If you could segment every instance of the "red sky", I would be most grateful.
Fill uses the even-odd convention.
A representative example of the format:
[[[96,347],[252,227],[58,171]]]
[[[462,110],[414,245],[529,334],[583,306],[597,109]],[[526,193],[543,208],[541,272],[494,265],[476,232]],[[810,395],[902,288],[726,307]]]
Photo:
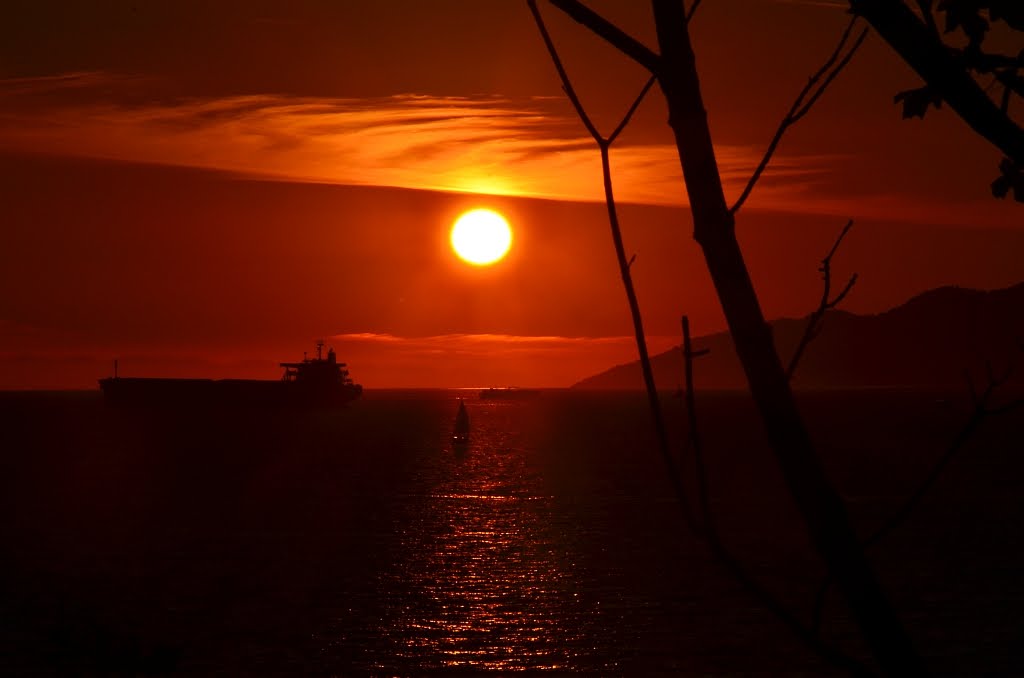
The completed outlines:
[[[118,356],[124,374],[277,377],[276,361],[292,359],[325,336],[365,386],[565,385],[636,355],[600,196],[599,157],[564,97],[524,2],[306,2],[23,2],[6,11],[0,42],[0,388],[92,388]],[[1024,279],[1024,214],[1019,206],[989,197],[999,155],[946,109],[906,122],[891,97],[918,81],[874,35],[814,111],[787,135],[771,168],[739,215],[737,229],[768,316],[803,315],[816,303],[818,261],[848,216],[858,221],[835,262],[837,274],[856,271],[861,279],[844,308],[865,313],[886,308],[942,283],[994,289]],[[735,198],[797,90],[831,50],[847,19],[839,2],[719,0],[702,4],[692,31],[727,192]],[[612,152],[627,248],[638,255],[633,268],[654,350],[675,345],[679,314],[688,312],[697,333],[720,331],[724,325],[695,243],[663,105],[655,90]],[[640,69],[546,6],[545,13],[584,101],[607,130],[647,79]],[[480,205],[500,210],[515,228],[514,250],[498,265],[484,269],[466,267],[447,248],[447,230],[460,211]],[[591,2],[649,45],[654,43],[647,3]]]

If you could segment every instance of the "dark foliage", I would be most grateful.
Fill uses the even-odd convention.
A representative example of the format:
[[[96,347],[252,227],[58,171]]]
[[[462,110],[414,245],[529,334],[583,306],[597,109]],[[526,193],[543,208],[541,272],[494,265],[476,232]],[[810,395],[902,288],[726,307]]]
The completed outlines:
[[[1015,0],[916,0],[917,14],[903,2],[883,2],[879,0],[850,0],[851,12],[865,18],[896,51],[924,80],[924,85],[899,92],[893,100],[901,105],[903,118],[924,118],[931,106],[938,108],[945,101],[975,131],[1002,151],[1005,158],[1000,167],[1001,175],[991,185],[994,197],[1003,198],[1012,191],[1015,200],[1024,201],[1019,175],[1024,164],[1024,131],[1010,115],[1011,99],[1024,96],[1024,46],[1024,2]],[[991,39],[998,23],[1001,34],[1010,33],[1014,47],[1007,49],[1005,40]]]
[[[903,91],[895,95],[894,102],[903,104],[903,112],[902,114],[904,119],[915,117],[923,119],[930,105],[940,109],[942,103],[942,99],[940,95],[927,86]]]

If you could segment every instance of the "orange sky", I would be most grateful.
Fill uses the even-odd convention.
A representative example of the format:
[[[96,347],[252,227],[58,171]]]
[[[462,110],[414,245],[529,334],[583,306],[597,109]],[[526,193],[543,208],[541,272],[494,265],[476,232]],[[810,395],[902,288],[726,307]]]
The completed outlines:
[[[68,8],[61,2],[21,4],[0,27],[0,388],[91,388],[118,356],[125,374],[276,377],[275,362],[293,358],[326,336],[366,387],[509,385],[563,386],[636,354],[600,197],[599,157],[563,96],[523,1],[325,3],[102,2]],[[861,275],[846,309],[879,311],[936,284],[1000,287],[1024,279],[1021,206],[988,197],[999,156],[944,108],[921,121],[902,121],[892,95],[918,82],[877,38],[873,37],[813,112],[788,134],[770,170],[739,216],[739,234],[768,316],[805,314],[817,300],[817,261],[847,217],[858,219],[835,267]],[[719,0],[703,4],[694,27],[697,53],[727,192],[736,196],[796,91],[827,54],[847,19],[838,3]],[[688,312],[698,333],[718,331],[723,325],[685,210],[684,192],[659,93],[653,92],[613,151],[617,195],[624,201],[623,226],[654,350],[675,344],[679,313]],[[645,79],[643,72],[554,11],[545,12],[597,123],[611,127]],[[461,210],[493,206],[507,215],[517,235],[511,255],[494,267],[477,270],[459,262],[447,248],[447,229]],[[591,3],[652,44],[646,3]]]

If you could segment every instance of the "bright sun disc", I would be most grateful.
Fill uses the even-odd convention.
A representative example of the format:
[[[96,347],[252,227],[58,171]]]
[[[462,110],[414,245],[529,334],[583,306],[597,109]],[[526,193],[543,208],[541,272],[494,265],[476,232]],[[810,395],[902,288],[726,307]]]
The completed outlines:
[[[488,209],[474,209],[463,214],[455,222],[450,234],[451,246],[458,256],[470,264],[481,266],[492,264],[506,255],[510,248],[512,239],[512,232],[506,219],[495,211]]]

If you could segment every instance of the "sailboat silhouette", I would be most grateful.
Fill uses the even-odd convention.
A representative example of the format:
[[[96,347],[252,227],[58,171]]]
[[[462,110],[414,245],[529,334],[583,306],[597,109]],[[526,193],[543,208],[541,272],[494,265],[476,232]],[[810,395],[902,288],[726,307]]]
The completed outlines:
[[[469,416],[462,398],[459,401],[459,408],[456,415],[452,436],[452,443],[456,445],[464,445],[469,442],[470,424]]]

